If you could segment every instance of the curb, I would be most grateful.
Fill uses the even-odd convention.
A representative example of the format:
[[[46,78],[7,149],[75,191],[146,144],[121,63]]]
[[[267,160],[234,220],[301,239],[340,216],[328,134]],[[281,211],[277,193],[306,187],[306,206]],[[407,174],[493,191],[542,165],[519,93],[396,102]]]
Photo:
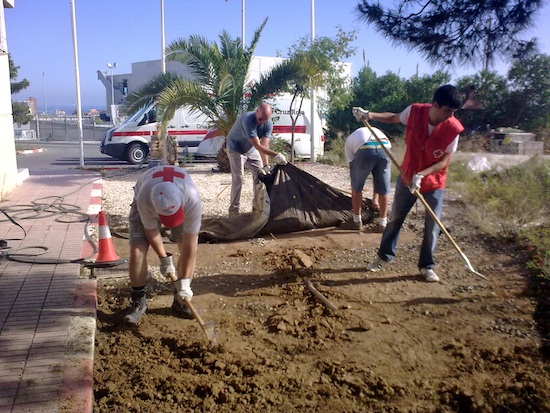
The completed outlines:
[[[59,405],[59,411],[91,413],[93,409],[94,394],[93,389],[93,373],[97,308],[97,281],[93,279],[80,279],[77,284],[74,299],[73,314],[69,328],[66,356],[66,361],[63,368]],[[98,214],[101,209],[102,179],[99,178],[93,182],[87,214],[91,217],[89,226],[97,226],[98,220]],[[84,237],[80,256],[85,257],[91,252],[91,247]]]
[[[30,154],[43,152],[46,150],[42,148],[38,148],[40,149],[24,150],[16,151],[16,154],[21,154],[25,155]]]

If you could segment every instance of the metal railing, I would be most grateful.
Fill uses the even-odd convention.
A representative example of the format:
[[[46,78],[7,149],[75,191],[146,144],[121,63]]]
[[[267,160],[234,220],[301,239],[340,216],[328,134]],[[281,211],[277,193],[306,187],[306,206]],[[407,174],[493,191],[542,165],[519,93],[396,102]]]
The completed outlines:
[[[78,124],[78,118],[74,116],[56,117],[50,116],[41,116],[30,122],[30,130],[36,133],[36,139],[42,141],[80,141],[80,134]],[[105,123],[95,116],[82,116],[82,132],[84,141],[101,141],[107,130],[113,126],[109,122]]]

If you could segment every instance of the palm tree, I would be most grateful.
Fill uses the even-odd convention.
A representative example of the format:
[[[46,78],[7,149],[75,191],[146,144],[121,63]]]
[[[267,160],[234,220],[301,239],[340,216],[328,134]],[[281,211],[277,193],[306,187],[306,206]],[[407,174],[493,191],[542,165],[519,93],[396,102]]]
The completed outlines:
[[[249,70],[257,43],[267,22],[267,17],[261,26],[256,30],[249,46],[244,49],[240,38],[232,39],[225,30],[219,36],[219,43],[207,41],[203,36],[193,35],[186,39],[179,39],[168,45],[166,52],[166,59],[183,63],[189,71],[190,79],[169,73],[156,76],[129,97],[129,110],[133,112],[152,98],[157,98],[157,114],[159,121],[159,139],[166,135],[166,126],[178,108],[185,106],[195,112],[201,112],[209,118],[212,124],[223,136],[227,136],[239,114],[250,110],[260,103],[265,96],[293,89],[294,84],[311,85],[317,81],[320,71],[305,58],[301,57],[287,60],[273,67],[268,73],[261,75],[258,82],[249,81]],[[218,155],[219,169],[226,170],[228,165],[222,165]]]

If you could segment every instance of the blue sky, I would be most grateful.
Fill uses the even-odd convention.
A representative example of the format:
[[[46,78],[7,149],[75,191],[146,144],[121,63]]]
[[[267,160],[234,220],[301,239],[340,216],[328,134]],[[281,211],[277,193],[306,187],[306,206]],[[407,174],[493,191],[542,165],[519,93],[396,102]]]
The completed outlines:
[[[82,109],[87,112],[92,107],[105,111],[105,87],[97,78],[97,70],[110,72],[106,63],[117,63],[114,74],[130,73],[133,62],[161,59],[160,0],[74,0],[76,17]],[[25,78],[30,81],[31,86],[15,96],[15,100],[37,97],[39,111],[43,111],[46,103],[50,113],[57,108],[68,110],[76,107],[75,69],[71,20],[70,0],[15,0],[15,9],[5,9],[6,30],[9,52],[19,69],[18,80]],[[417,53],[391,44],[363,22],[358,21],[355,7],[359,0],[316,0],[315,5],[315,36],[335,37],[338,25],[346,31],[356,28],[359,36],[352,46],[357,47],[357,54],[351,59],[353,75],[363,66],[363,49],[370,66],[379,74],[391,71],[405,78],[412,76],[418,70],[421,75],[433,72],[434,68]],[[256,49],[256,55],[263,56],[286,55],[288,48],[300,38],[311,34],[311,0],[247,0],[245,7],[245,40],[247,44],[265,17],[270,17]],[[240,37],[242,28],[241,13],[241,0],[164,0],[166,43],[195,34],[203,35],[209,40],[216,40],[222,30],[227,30],[232,37]],[[550,31],[544,28],[543,22],[550,20],[550,5],[548,0],[536,18],[535,27],[526,34],[526,38],[538,36],[542,53],[550,54]],[[450,73],[454,78],[476,73],[480,67],[463,67]],[[494,68],[505,75],[507,67],[503,63]]]

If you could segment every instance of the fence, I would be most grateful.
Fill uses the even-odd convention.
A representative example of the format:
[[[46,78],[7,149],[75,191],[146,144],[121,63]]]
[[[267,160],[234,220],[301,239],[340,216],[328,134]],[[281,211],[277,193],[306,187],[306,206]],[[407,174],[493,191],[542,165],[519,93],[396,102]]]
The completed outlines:
[[[36,119],[32,121],[30,127],[31,131],[36,131],[36,136],[38,140],[45,141],[80,141],[80,133],[78,125],[78,119],[76,116],[72,117],[47,117],[41,116],[38,121]],[[105,133],[112,125],[108,124],[98,124],[98,117],[82,117],[82,132],[84,141],[99,141],[104,137]]]

